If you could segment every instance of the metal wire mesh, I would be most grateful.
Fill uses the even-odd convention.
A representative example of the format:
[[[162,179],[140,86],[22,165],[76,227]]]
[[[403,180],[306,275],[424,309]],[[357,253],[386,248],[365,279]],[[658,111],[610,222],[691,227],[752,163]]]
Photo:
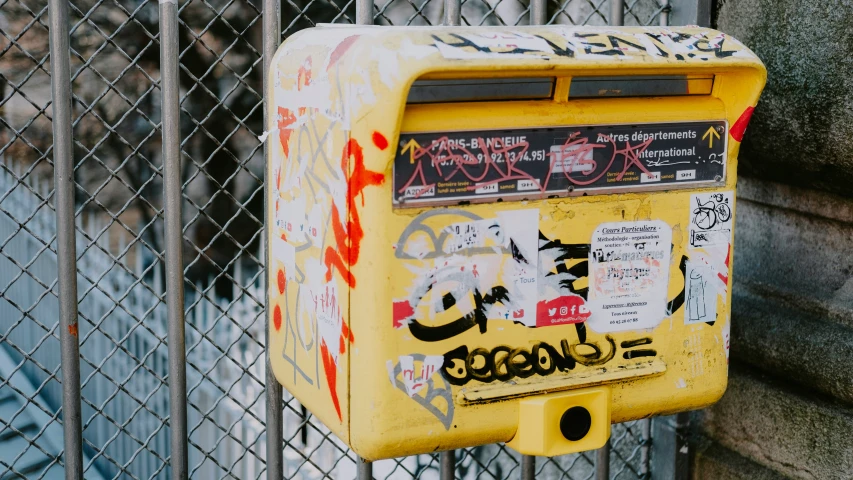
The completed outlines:
[[[165,289],[160,65],[158,3],[145,0],[70,0],[70,15],[79,331],[82,385],[84,478],[168,478],[170,461],[167,328]],[[180,101],[187,348],[187,381],[189,472],[191,478],[261,478],[265,476],[264,294],[263,229],[263,149],[258,137],[263,130],[261,3],[248,0],[185,0],[179,4]],[[0,0],[0,478],[55,478],[62,470],[61,396],[58,316],[56,224],[53,210],[51,102],[46,0]],[[284,414],[285,478],[354,478],[357,457],[287,394]],[[282,36],[319,23],[354,23],[355,0],[281,0]],[[521,469],[521,457],[499,444],[459,450],[456,455],[457,478],[516,479]],[[519,0],[462,0],[462,25],[527,25],[530,4]],[[378,25],[437,25],[444,14],[440,0],[377,0],[374,13]],[[640,478],[644,472],[640,423],[614,426],[611,477]],[[608,0],[547,0],[548,24],[607,24]],[[375,463],[375,478],[438,478],[438,455],[423,455]],[[595,465],[591,453],[538,460],[536,478],[592,479]],[[663,8],[656,0],[628,0],[625,9],[625,24],[657,24]]]

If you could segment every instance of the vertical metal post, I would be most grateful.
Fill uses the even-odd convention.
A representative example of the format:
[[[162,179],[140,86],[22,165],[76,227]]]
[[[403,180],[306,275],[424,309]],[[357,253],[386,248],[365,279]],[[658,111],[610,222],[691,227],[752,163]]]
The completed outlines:
[[[535,468],[536,456],[524,455],[523,454],[522,459],[521,476],[522,480],[534,480],[535,476]]]
[[[546,0],[530,0],[529,21],[530,25],[544,25],[547,21]],[[521,476],[521,480],[533,480],[535,477],[535,468],[536,456],[522,455]]]
[[[689,436],[690,412],[682,412],[675,415],[675,423],[676,443],[675,448],[675,471],[674,480],[687,480],[690,476],[690,448],[688,440]]]
[[[678,413],[680,414],[663,417],[656,417],[653,421],[653,432],[652,436],[654,440],[651,446],[651,470],[656,478],[664,478],[676,480],[685,480],[690,478],[690,447],[688,442],[689,430],[689,413]]]
[[[659,18],[660,22],[660,26],[665,27],[669,25],[670,0],[661,0],[661,12]]]
[[[357,464],[357,480],[373,480],[372,469],[372,462],[365,461],[362,457],[358,457]]]
[[[49,0],[49,39],[53,119],[52,126],[55,194],[54,198],[57,226],[57,244],[59,319],[59,333],[61,355],[62,389],[62,421],[64,433],[64,447],[65,479],[70,480],[83,479],[80,361],[78,331],[75,206],[74,197],[74,164],[73,160],[70,63],[70,50],[68,2],[64,0]]]
[[[456,461],[455,450],[440,452],[440,480],[451,480],[455,479],[455,467]]]
[[[455,26],[461,26],[461,0],[444,0],[444,19],[443,21],[444,25]]]
[[[624,0],[610,0],[610,17],[609,26],[620,26],[624,25]]]
[[[373,25],[374,21],[374,0],[356,0],[356,23],[360,25]]]
[[[604,446],[596,451],[595,468],[595,480],[609,480],[610,452],[611,448],[610,441],[609,438]]]
[[[181,175],[179,85],[179,41],[177,0],[160,0],[159,9],[161,80],[162,142],[165,236],[166,286],[166,298],[168,318],[169,392],[170,408],[170,433],[171,477],[177,480],[188,479],[186,368],[186,356],[184,310],[184,278],[182,254],[182,180]]]
[[[652,438],[651,435],[651,428],[652,422],[651,418],[641,420],[641,460],[640,471],[641,479],[650,479],[650,450]]]
[[[547,23],[547,7],[546,0],[531,0],[530,4],[529,21],[530,25],[543,25]]]
[[[529,21],[530,25],[544,25],[547,21],[547,14],[546,9],[547,7],[546,0],[530,0]],[[521,480],[534,480],[535,476],[535,468],[536,456],[522,455],[521,476]]]
[[[356,18],[357,24],[364,25],[373,25],[374,5],[374,0],[356,0]],[[358,457],[357,466],[357,480],[372,480],[372,462],[365,461],[362,457]]]
[[[271,480],[282,480],[284,471],[283,466],[283,390],[272,371],[269,348],[265,348],[264,358],[265,364],[266,398],[266,479]],[[263,69],[262,74],[263,88],[264,128],[268,128],[270,116],[269,96],[267,90],[270,86],[268,79],[273,57],[281,40],[280,17],[280,4],[278,0],[263,0],[263,50]],[[270,315],[269,288],[265,288],[265,346],[270,346]],[[264,221],[264,260],[269,266],[269,223]],[[268,210],[269,186],[271,178],[265,176],[264,187],[264,204],[265,220]],[[264,157],[268,163],[270,154],[269,143],[264,141]]]

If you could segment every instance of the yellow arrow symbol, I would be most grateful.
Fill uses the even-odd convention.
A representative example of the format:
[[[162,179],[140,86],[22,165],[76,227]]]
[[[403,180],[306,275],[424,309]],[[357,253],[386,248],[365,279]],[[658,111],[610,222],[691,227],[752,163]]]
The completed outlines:
[[[713,148],[713,140],[715,136],[717,139],[721,139],[719,134],[713,126],[711,126],[705,133],[702,138],[702,140],[706,139],[707,137],[709,140],[709,148]]]
[[[417,149],[421,147],[414,139],[410,139],[403,147],[400,154],[405,154],[408,150],[410,153],[410,163],[414,165],[415,159],[416,148]]]

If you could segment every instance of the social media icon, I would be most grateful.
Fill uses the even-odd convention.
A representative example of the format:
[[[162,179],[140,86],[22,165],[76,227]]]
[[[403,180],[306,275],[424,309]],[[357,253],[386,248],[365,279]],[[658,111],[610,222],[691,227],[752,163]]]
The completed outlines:
[[[513,318],[523,318],[524,316],[524,310],[522,309],[518,309],[520,310],[514,310],[513,313]]]
[[[557,309],[555,308],[550,308],[548,312],[549,314],[549,316],[554,316],[556,312]]]
[[[568,313],[568,307],[564,306],[561,306],[560,309],[560,315],[567,315]]]

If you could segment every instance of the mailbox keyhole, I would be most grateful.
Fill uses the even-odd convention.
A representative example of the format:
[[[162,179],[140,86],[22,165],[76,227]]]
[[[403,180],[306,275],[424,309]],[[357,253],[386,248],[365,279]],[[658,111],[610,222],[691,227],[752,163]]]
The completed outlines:
[[[560,420],[560,430],[564,437],[571,441],[577,441],[585,437],[591,428],[591,416],[587,408],[576,406],[567,410],[562,416]]]

